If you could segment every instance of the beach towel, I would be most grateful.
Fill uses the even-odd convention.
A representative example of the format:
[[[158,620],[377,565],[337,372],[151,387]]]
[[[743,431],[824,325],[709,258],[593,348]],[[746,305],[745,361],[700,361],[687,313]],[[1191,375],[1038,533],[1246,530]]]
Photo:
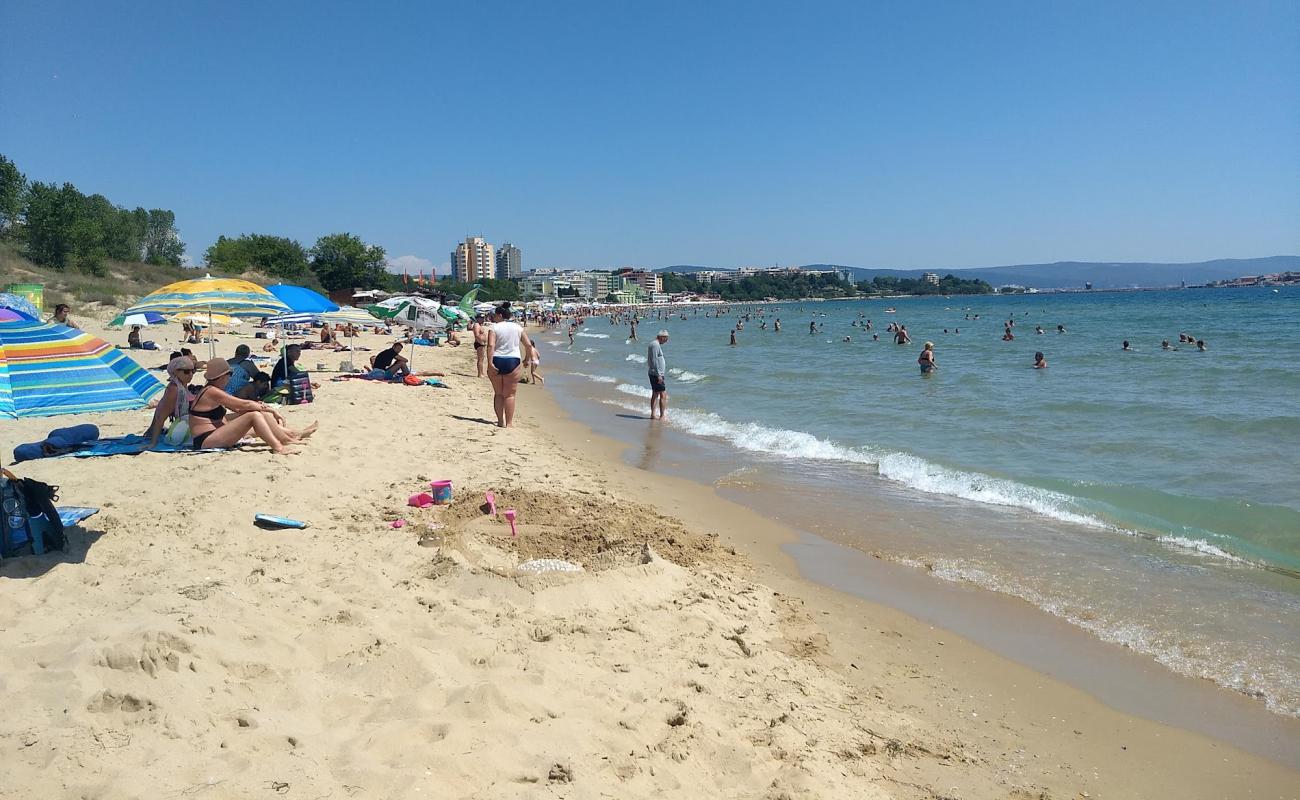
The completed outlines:
[[[72,527],[98,513],[100,509],[96,507],[83,507],[59,506],[57,511],[64,528]]]
[[[81,449],[53,456],[55,458],[71,457],[80,458],[122,455],[137,455],[144,452],[173,453],[189,453],[220,452],[220,448],[210,448],[203,450],[196,450],[190,445],[173,445],[160,438],[156,447],[150,452],[148,437],[133,434],[123,436],[100,439]]]

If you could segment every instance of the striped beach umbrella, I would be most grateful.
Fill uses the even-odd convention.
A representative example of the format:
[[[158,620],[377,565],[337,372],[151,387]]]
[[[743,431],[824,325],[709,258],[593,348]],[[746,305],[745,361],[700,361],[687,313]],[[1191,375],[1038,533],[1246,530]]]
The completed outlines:
[[[156,378],[124,353],[89,333],[62,325],[40,322],[10,312],[0,315],[0,418],[34,417],[140,408],[164,388]]]
[[[266,289],[251,282],[235,279],[206,276],[203,278],[179,281],[160,288],[142,298],[123,313],[129,314],[153,311],[169,316],[181,314],[202,313],[222,314],[233,317],[252,318],[268,317],[288,312],[289,307]]]
[[[324,313],[318,316],[322,321],[328,324],[372,325],[379,321],[376,317],[367,310],[351,306],[343,306],[336,311]]]
[[[12,310],[35,319],[39,319],[41,315],[39,310],[35,307],[33,303],[24,296],[10,293],[0,293],[0,308]]]

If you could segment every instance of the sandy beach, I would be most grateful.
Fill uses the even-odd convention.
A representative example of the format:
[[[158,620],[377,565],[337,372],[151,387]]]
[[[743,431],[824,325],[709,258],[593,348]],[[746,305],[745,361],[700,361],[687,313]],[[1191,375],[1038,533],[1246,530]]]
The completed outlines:
[[[472,348],[420,348],[415,368],[444,370],[448,389],[320,379],[315,404],[285,411],[294,427],[320,420],[320,432],[292,456],[277,459],[261,446],[216,453],[48,459],[20,464],[13,471],[61,486],[61,504],[101,507],[100,513],[71,531],[68,552],[7,560],[0,568],[0,684],[7,702],[0,733],[5,798],[475,797],[996,798],[1292,798],[1300,796],[1300,771],[1210,738],[1115,711],[1089,695],[887,606],[863,601],[801,579],[783,548],[797,533],[719,497],[711,487],[633,469],[619,459],[619,447],[567,418],[543,387],[521,385],[517,428],[495,428],[488,382],[474,377]],[[149,411],[6,422],[3,448],[40,439],[53,427],[92,421],[107,435],[143,432]],[[447,507],[409,508],[406,499],[440,478],[453,480],[456,499]],[[257,512],[306,520],[306,531],[264,531],[251,524]],[[132,352],[148,367],[161,364],[179,328],[150,329],[162,353]],[[481,509],[486,490],[518,514],[518,533]],[[520,563],[554,558],[583,566],[578,572],[520,570]],[[306,351],[302,365],[336,367],[347,355]],[[219,357],[252,338],[221,334]],[[79,322],[119,345],[126,333]],[[357,341],[376,352],[390,341],[368,334]]]

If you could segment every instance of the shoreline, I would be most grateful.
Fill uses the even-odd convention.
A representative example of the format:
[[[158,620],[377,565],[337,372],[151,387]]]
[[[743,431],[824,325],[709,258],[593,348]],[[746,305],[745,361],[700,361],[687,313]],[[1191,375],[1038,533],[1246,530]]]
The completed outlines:
[[[687,477],[673,477],[656,468],[631,465],[623,456],[638,446],[593,430],[576,418],[548,388],[548,430],[559,421],[577,428],[566,433],[575,446],[591,447],[622,470],[633,470],[636,476],[670,481],[675,494],[693,487],[708,494],[694,499],[691,516],[701,516],[701,506],[714,502],[732,507],[720,517],[710,514],[710,525],[726,526],[725,517],[741,510],[766,522],[768,540],[746,539],[745,554],[762,562],[767,570],[760,579],[771,583],[771,573],[809,586],[814,593],[831,592],[908,617],[916,625],[933,626],[996,659],[1001,659],[1079,692],[1117,714],[1128,715],[1240,749],[1230,736],[1236,733],[1249,741],[1244,750],[1291,770],[1300,769],[1300,720],[1269,711],[1258,700],[1204,680],[1177,674],[1146,655],[1104,641],[1017,598],[972,585],[938,581],[910,566],[885,560],[847,540],[832,540],[769,518],[741,502],[741,496],[706,482],[686,471]],[[569,398],[582,406],[595,405],[581,398]],[[662,464],[673,459],[666,455],[650,461]],[[1006,618],[1013,622],[1009,629],[1001,624]],[[850,560],[859,573],[844,566]],[[1052,644],[1044,653],[1042,643]]]
[[[723,498],[711,486],[636,469],[622,461],[622,445],[569,418],[550,391],[522,385],[517,428],[503,432],[489,422],[490,388],[473,374],[471,348],[421,348],[415,363],[447,371],[450,390],[326,381],[312,406],[286,409],[294,426],[320,417],[323,428],[298,455],[278,460],[259,448],[221,453],[43,460],[18,465],[18,473],[61,485],[62,503],[101,506],[101,513],[73,532],[69,553],[7,560],[0,575],[0,676],[15,705],[0,728],[18,797],[130,797],[199,791],[208,797],[244,797],[282,784],[307,797],[332,793],[368,797],[510,796],[543,792],[565,797],[650,796],[1066,798],[1091,797],[1296,796],[1296,771],[1203,736],[1117,712],[1088,695],[888,606],[865,602],[803,578],[787,548],[798,541],[793,530]],[[452,478],[458,497],[451,507],[416,510],[404,502],[425,480]],[[520,509],[520,538],[478,510],[484,488]],[[584,573],[524,576],[516,568],[525,558],[568,558],[588,565]],[[253,510],[312,521],[304,532],[265,532],[250,526]],[[89,417],[111,435],[141,430],[147,413],[123,412]],[[23,419],[7,427],[6,448],[66,422]],[[219,356],[247,337],[221,335]],[[307,353],[307,364],[347,358]],[[94,331],[120,345],[125,333]]]

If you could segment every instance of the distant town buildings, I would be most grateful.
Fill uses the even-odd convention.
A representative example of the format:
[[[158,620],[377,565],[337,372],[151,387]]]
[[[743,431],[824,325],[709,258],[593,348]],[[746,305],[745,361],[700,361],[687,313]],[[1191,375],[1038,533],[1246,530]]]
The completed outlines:
[[[522,273],[521,249],[506,241],[496,252],[495,278],[500,279],[518,280]]]
[[[1264,286],[1282,286],[1300,284],[1300,272],[1289,272],[1285,272],[1254,276],[1242,276],[1237,278],[1210,282],[1208,286],[1237,287]]]
[[[473,283],[497,277],[495,252],[492,245],[480,237],[468,237],[462,242],[458,243],[451,255],[452,272],[457,281],[465,283]]]
[[[733,283],[750,277],[769,276],[783,276],[806,275],[810,276],[833,275],[848,281],[852,282],[851,274],[848,270],[822,269],[810,269],[797,267],[788,267],[740,268],[736,270],[709,270],[685,274],[689,277],[703,284],[724,283]]]
[[[932,285],[939,285],[940,281],[940,277],[937,273],[929,272],[925,272],[922,276],[923,281]]]

